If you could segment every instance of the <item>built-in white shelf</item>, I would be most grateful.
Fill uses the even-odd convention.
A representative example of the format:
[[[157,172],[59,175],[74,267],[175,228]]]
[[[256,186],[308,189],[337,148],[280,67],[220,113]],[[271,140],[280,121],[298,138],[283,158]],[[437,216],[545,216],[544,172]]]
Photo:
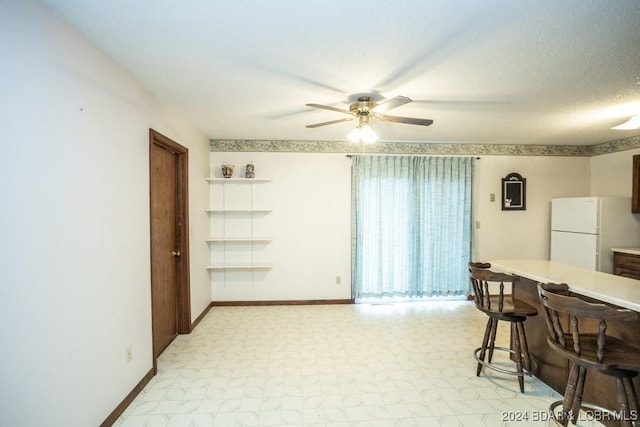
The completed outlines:
[[[269,182],[272,180],[269,178],[205,178],[209,182],[218,182],[241,183],[249,183],[247,184],[256,183],[260,183]]]
[[[254,264],[250,265],[246,264],[244,265],[213,265],[207,266],[207,270],[268,270],[272,268],[272,266],[267,264]]]
[[[208,266],[207,270],[216,272],[221,271],[225,274],[212,274],[212,280],[222,281],[225,287],[228,279],[234,284],[245,279],[253,285],[255,280],[260,280],[261,275],[254,275],[253,271],[260,270],[270,270],[273,266],[263,259],[266,247],[273,239],[264,235],[265,229],[264,225],[268,220],[268,215],[272,210],[264,207],[269,205],[269,198],[264,196],[264,191],[268,191],[267,186],[256,185],[270,182],[271,178],[205,178],[211,185],[211,208],[205,211],[210,214],[211,228],[210,232],[212,237],[206,238],[206,242],[210,244],[213,264]],[[243,273],[247,271],[252,273]]]
[[[222,213],[220,214],[227,213],[269,213],[273,211],[270,209],[207,209],[206,212],[211,213]]]
[[[253,243],[262,242],[267,243],[273,240],[269,237],[237,237],[233,238],[223,237],[213,237],[205,239],[207,242],[220,243]]]

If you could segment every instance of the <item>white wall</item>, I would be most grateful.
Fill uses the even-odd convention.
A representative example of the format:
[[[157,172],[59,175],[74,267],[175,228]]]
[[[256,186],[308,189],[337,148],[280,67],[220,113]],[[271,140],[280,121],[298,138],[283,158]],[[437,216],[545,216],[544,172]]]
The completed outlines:
[[[212,273],[212,300],[218,301],[285,300],[308,299],[341,299],[350,297],[350,221],[351,161],[341,154],[241,153],[211,152],[211,176],[220,176],[219,166],[223,163],[236,164],[236,176],[241,176],[244,164],[254,162],[258,176],[273,178],[274,197],[273,226],[274,241],[270,245],[274,255],[274,269],[268,273],[255,276],[253,281],[237,279],[237,273],[227,273],[226,281],[221,273]],[[474,259],[483,260],[506,258],[528,258],[549,259],[549,231],[550,199],[554,197],[590,195],[590,159],[586,157],[484,156],[476,164],[474,215],[480,227],[475,229]],[[501,178],[512,172],[518,172],[527,179],[527,209],[523,211],[501,211]],[[342,276],[342,285],[335,285],[336,275]],[[495,202],[490,202],[491,193],[496,195]]]
[[[631,150],[591,157],[591,176],[590,182],[591,188],[591,195],[596,196],[608,196],[631,197],[632,191],[632,173],[633,155],[640,154],[640,149]]]
[[[474,209],[474,215],[476,223],[475,236],[474,259],[483,260],[514,258],[549,259],[550,201],[552,197],[586,196],[590,191],[590,159],[586,157],[501,156],[483,156],[476,164],[476,173]],[[526,211],[501,211],[501,179],[512,172],[516,172],[526,178]],[[495,194],[495,202],[490,202],[490,194]]]
[[[203,181],[208,171],[208,142],[200,133],[158,102],[134,78],[34,1],[11,1],[0,4],[0,50],[3,56],[0,78],[3,88],[0,100],[1,136],[4,163],[0,171],[0,191],[3,202],[0,211],[0,299],[3,305],[0,315],[2,349],[0,356],[0,425],[98,426],[152,367],[150,294],[148,128],[152,128],[190,148],[192,315],[197,317],[210,301],[208,278],[204,270],[209,253],[198,237],[207,234],[208,222],[203,212],[207,202],[207,187]],[[133,361],[126,362],[126,347],[133,348]]]
[[[273,240],[265,249],[267,259],[273,263],[273,268],[266,272],[255,272],[252,279],[250,272],[211,273],[212,281],[211,293],[213,301],[309,300],[324,299],[347,299],[351,297],[351,224],[350,207],[351,182],[350,173],[351,161],[342,154],[266,153],[221,153],[211,152],[211,176],[220,176],[220,165],[224,163],[236,165],[234,177],[243,176],[245,164],[252,162],[255,166],[256,177],[272,178],[271,182],[259,185],[259,191],[268,191],[271,211],[268,215],[269,230],[265,231]],[[341,276],[341,284],[336,284],[336,276]]]

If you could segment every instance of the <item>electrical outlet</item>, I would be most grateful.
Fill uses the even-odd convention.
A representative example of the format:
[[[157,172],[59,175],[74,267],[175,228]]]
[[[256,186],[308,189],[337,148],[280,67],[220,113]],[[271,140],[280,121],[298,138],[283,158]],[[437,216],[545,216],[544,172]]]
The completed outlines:
[[[336,276],[336,285],[342,284],[341,283],[341,276]]]
[[[126,350],[126,360],[127,362],[131,362],[133,357],[132,351],[132,347],[130,345]]]
[[[490,196],[490,202],[495,202],[496,197],[495,193],[491,193]]]

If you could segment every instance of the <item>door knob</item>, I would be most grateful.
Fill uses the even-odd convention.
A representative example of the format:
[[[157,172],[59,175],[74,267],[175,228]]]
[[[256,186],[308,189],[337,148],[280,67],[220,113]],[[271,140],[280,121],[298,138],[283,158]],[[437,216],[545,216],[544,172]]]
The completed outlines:
[[[181,254],[180,250],[175,249],[177,250],[172,251],[171,255],[175,257],[177,257],[181,255]]]

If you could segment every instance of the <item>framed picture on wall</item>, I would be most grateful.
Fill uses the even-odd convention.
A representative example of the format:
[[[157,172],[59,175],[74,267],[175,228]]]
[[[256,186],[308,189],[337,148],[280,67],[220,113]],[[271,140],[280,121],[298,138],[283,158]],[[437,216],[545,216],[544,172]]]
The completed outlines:
[[[511,173],[502,179],[502,210],[526,210],[526,179],[517,173]]]

